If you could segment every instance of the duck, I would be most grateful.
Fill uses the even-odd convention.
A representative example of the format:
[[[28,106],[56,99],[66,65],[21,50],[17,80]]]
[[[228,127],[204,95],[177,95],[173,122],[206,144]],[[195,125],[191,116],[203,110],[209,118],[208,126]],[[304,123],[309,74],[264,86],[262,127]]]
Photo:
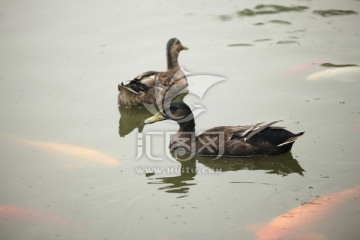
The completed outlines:
[[[189,49],[185,46],[176,38],[171,38],[167,43],[166,50],[167,70],[163,72],[155,71],[147,71],[137,76],[126,83],[123,82],[118,85],[118,105],[125,107],[140,107],[146,104],[155,104],[157,101],[162,102],[166,94],[166,98],[174,97],[188,86],[187,80],[185,74],[181,68],[178,61],[178,57],[181,51]]]
[[[171,152],[179,150],[201,156],[211,156],[224,157],[228,156],[233,157],[255,157],[279,155],[290,151],[294,143],[304,132],[295,134],[285,129],[286,128],[273,125],[281,121],[275,121],[268,123],[262,122],[248,125],[238,126],[220,126],[209,129],[196,136],[195,133],[195,122],[193,114],[189,106],[183,102],[173,102],[154,115],[145,120],[143,124],[151,124],[160,121],[169,119],[177,122],[179,126],[177,133],[172,136],[169,147]]]

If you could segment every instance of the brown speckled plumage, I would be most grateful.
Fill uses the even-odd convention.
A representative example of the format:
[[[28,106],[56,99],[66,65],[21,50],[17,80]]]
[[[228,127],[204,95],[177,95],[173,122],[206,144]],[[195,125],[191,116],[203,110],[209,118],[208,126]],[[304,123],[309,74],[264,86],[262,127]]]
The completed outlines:
[[[298,137],[302,136],[304,132],[296,134],[286,130],[282,127],[272,125],[280,121],[276,121],[266,124],[262,123],[258,123],[250,125],[238,126],[223,126],[215,127],[205,131],[199,135],[195,137],[195,122],[190,108],[184,102],[173,102],[171,105],[157,114],[159,120],[170,119],[178,122],[180,128],[171,140],[169,148],[173,150],[180,148],[188,152],[193,152],[199,155],[207,155],[237,156],[241,157],[254,156],[267,156],[285,153],[291,150],[293,144]],[[152,123],[152,117],[145,121],[145,123]]]
[[[173,98],[184,89],[187,87],[187,80],[185,75],[178,63],[178,56],[181,50],[186,50],[187,48],[183,46],[179,40],[175,38],[173,38],[168,41],[166,50],[167,64],[167,71],[163,72],[149,71],[139,75],[126,84],[122,83],[118,85],[119,94],[118,95],[118,105],[126,107],[139,107],[144,104],[153,104],[156,102],[162,102],[166,98]]]

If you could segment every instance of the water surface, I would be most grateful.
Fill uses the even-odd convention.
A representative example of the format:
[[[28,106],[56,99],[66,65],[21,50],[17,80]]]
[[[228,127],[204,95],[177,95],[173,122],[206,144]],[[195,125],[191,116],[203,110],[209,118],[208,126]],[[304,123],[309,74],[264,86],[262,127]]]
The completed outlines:
[[[80,1],[71,2],[38,0],[34,2],[2,1],[0,17],[1,40],[0,91],[1,124],[0,129],[0,227],[1,239],[253,239],[260,226],[302,204],[332,193],[359,186],[360,100],[359,50],[360,32],[359,22],[360,2],[351,0],[341,1],[316,0],[312,1],[202,1],[192,2],[159,0],[146,3],[138,1]],[[184,100],[193,107],[200,102],[205,110],[195,119],[198,133],[213,126],[245,124],[282,119],[281,125],[294,132],[305,131],[305,135],[295,143],[291,154],[263,159],[221,159],[214,161],[199,157],[184,163],[175,160],[167,150],[168,140],[164,131],[177,131],[177,124],[167,121],[143,127],[142,122],[150,113],[117,108],[117,83],[130,79],[144,71],[165,69],[165,44],[171,37],[177,37],[191,50],[181,53],[180,62],[190,73],[223,76],[226,80],[210,88],[202,99],[187,95]],[[317,236],[321,239],[354,239],[360,230],[359,196],[354,196],[319,218],[319,228],[309,227],[300,222],[295,228],[293,237]],[[137,159],[140,137],[151,136],[151,157],[145,153]],[[307,78],[315,73],[320,73],[321,78]],[[330,76],[322,71],[333,70]]]

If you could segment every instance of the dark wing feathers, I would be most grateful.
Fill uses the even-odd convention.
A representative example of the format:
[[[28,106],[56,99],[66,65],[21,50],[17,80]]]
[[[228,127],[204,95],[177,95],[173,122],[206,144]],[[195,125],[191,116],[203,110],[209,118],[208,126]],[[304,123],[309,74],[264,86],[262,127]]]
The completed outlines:
[[[299,132],[301,133],[296,134],[292,137],[288,138],[285,142],[282,143],[277,145],[277,147],[279,147],[295,142],[297,139],[298,138],[304,134],[304,132]]]
[[[135,77],[133,80],[139,80],[139,81],[143,79],[144,78],[149,77],[153,75],[156,75],[160,72],[154,71],[148,71],[146,72],[145,72]]]
[[[269,127],[274,124],[279,122],[283,120],[277,120],[279,121],[274,121],[264,125],[260,125],[260,124],[254,129],[249,132],[247,136],[245,136],[247,141],[249,139],[258,133]]]
[[[252,137],[265,129],[270,127],[272,128],[274,128],[271,126],[283,120],[277,120],[279,121],[274,121],[264,125],[261,125],[265,122],[257,123],[252,125],[248,125],[235,127],[230,127],[230,129],[234,130],[230,140],[237,140],[241,139],[245,141],[246,141]],[[278,128],[279,127],[273,127],[276,128]],[[282,129],[280,126],[279,128],[281,128]]]
[[[131,92],[135,94],[140,94],[138,93],[140,92],[136,91],[127,85],[124,85],[122,82],[121,85],[118,85],[118,90],[121,91],[122,91],[122,89],[126,91],[127,91]]]
[[[156,75],[160,73],[159,72],[153,71],[148,71],[146,72],[141,74],[137,76],[132,80],[130,80],[127,84],[121,83],[121,85],[118,85],[118,90],[120,91],[123,89],[125,89],[136,94],[138,94],[141,92],[146,92],[152,87],[155,85]]]

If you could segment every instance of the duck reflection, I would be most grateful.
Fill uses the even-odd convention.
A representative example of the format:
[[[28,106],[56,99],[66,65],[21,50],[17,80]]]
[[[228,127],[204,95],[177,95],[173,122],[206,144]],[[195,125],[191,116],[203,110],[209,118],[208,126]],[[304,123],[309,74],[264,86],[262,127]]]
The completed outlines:
[[[144,106],[135,108],[131,108],[120,106],[118,106],[119,111],[120,115],[119,124],[119,133],[120,137],[124,137],[130,133],[136,128],[137,128],[139,133],[141,133],[144,127],[144,120],[145,120],[150,117],[153,116],[154,112],[156,112],[159,110],[156,105],[152,105],[150,104],[148,105],[144,104]],[[183,100],[187,94],[188,96],[188,92],[189,91],[185,90],[175,96],[171,101],[183,101]]]
[[[181,165],[179,170],[173,172],[177,172],[181,175],[169,177],[166,177],[148,178],[148,184],[157,184],[166,185],[158,189],[166,191],[164,192],[173,193],[186,194],[189,190],[191,186],[196,184],[193,181],[196,174],[196,161],[195,159],[191,159],[187,161],[179,161]]]
[[[149,112],[146,108],[143,107],[139,108],[128,108],[119,106],[120,117],[119,124],[119,133],[120,137],[124,137],[130,133],[136,128],[138,128],[138,132],[142,132],[142,131],[144,127],[144,120],[153,115],[153,114]]]
[[[186,194],[190,190],[190,186],[196,185],[195,178],[198,171],[197,168],[197,164],[200,164],[214,171],[205,171],[207,172],[213,172],[218,174],[222,172],[246,170],[250,171],[255,170],[264,170],[268,174],[274,174],[284,176],[294,173],[298,174],[302,176],[305,171],[300,165],[297,160],[293,158],[291,152],[280,155],[269,157],[245,158],[236,158],[226,157],[214,160],[213,157],[196,156],[188,160],[187,156],[180,157],[172,152],[172,156],[180,163],[180,169],[172,171],[180,174],[176,176],[166,177],[156,177],[154,173],[146,175],[148,179],[148,184],[157,184],[164,185],[158,189],[170,193],[175,193]],[[181,197],[187,196],[185,195]]]
[[[293,173],[296,173],[302,176],[305,171],[300,165],[297,160],[293,158],[291,152],[289,152],[284,154],[275,156],[264,157],[252,158],[233,158],[229,157],[213,160],[208,157],[197,157],[198,162],[211,169],[218,171],[224,172],[228,171],[251,170],[265,170],[269,174],[275,174],[283,176],[286,176]]]

